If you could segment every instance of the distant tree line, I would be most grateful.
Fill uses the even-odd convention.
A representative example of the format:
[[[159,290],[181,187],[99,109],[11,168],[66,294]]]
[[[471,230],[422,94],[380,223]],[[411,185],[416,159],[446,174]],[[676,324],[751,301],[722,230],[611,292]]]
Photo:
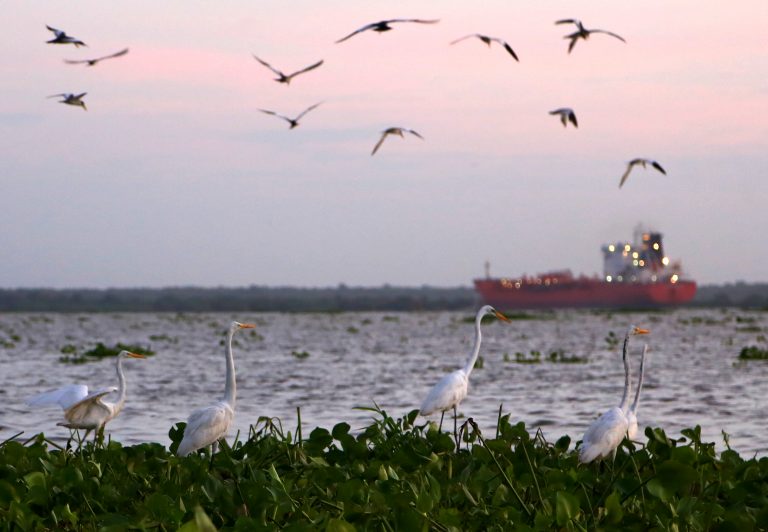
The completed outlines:
[[[277,311],[300,312],[367,311],[459,310],[471,309],[481,302],[472,287],[443,288],[426,286],[418,287],[349,287],[343,284],[336,287],[320,288],[273,287],[254,286],[235,288],[203,288],[197,287],[85,289],[0,289],[0,312],[148,312]],[[752,284],[738,282],[734,284],[700,286],[694,299],[688,306],[701,307],[719,307],[732,306],[768,309],[768,283]]]

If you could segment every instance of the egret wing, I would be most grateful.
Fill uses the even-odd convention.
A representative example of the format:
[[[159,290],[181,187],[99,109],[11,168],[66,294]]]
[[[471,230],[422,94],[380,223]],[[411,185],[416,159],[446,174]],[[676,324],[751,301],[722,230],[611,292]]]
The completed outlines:
[[[430,391],[420,407],[420,413],[425,416],[440,411],[444,411],[458,405],[467,395],[468,383],[467,377],[463,370],[457,370],[444,376]]]
[[[234,416],[233,410],[225,403],[221,402],[195,411],[189,416],[182,441],[178,449],[178,454],[184,457],[188,454],[213,443],[225,435]]]
[[[607,411],[592,423],[584,435],[580,455],[580,460],[585,463],[589,462],[600,457],[606,457],[614,451],[621,442],[627,432],[628,424],[626,416],[617,406]]]
[[[88,394],[88,386],[80,384],[73,384],[54,390],[39,394],[27,399],[26,404],[33,407],[58,405],[65,410],[85,398]]]

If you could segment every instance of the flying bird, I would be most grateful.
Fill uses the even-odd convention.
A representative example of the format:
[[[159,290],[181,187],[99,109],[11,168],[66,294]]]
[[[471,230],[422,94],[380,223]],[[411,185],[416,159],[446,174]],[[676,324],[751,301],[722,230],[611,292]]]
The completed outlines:
[[[568,53],[570,53],[579,39],[587,40],[592,33],[603,33],[614,37],[626,43],[625,39],[614,33],[609,31],[598,29],[586,29],[580,20],[574,19],[563,19],[555,22],[555,24],[575,24],[577,27],[577,31],[571,34],[564,36],[565,39],[570,39],[568,50]]]
[[[255,328],[254,324],[245,324],[233,321],[228,330],[225,355],[226,359],[226,381],[224,398],[210,406],[198,409],[192,412],[187,421],[182,440],[179,445],[177,452],[178,456],[185,456],[203,447],[212,446],[212,454],[218,450],[218,441],[225,436],[233,420],[236,396],[236,378],[232,347],[232,340],[235,332],[241,329]]]
[[[399,127],[390,127],[383,131],[381,137],[377,143],[372,150],[371,155],[374,155],[387,137],[389,135],[398,135],[404,138],[404,133],[406,132],[410,133],[423,140],[423,137],[417,132],[413,130]]]
[[[287,121],[289,124],[289,130],[299,126],[299,121],[305,114],[319,106],[323,102],[320,102],[311,106],[306,109],[293,119],[270,110],[260,109],[259,110],[264,113],[276,116],[282,119]]]
[[[634,166],[640,165],[645,169],[647,164],[649,164],[663,174],[666,175],[666,172],[658,162],[653,160],[641,158],[637,158],[632,160],[627,163],[627,168],[622,176],[620,181],[619,188],[621,188],[628,177],[630,173]]]
[[[130,49],[126,48],[115,53],[101,57],[92,59],[78,60],[71,60],[65,59],[64,62],[70,64],[85,64],[88,66],[95,66],[99,62],[106,59],[114,58],[122,56],[128,53]]]
[[[615,457],[616,450],[626,434],[628,429],[627,407],[631,388],[631,372],[628,357],[629,340],[633,336],[651,332],[634,326],[630,326],[625,336],[622,357],[625,370],[625,384],[620,406],[612,408],[603,414],[589,426],[582,439],[582,444],[579,450],[579,462],[588,463],[596,459],[607,458],[609,455]]]
[[[519,61],[518,57],[514,51],[509,44],[505,41],[499,38],[491,37],[476,33],[474,34],[470,34],[450,42],[451,45],[453,45],[469,38],[475,37],[482,41],[490,47],[492,42],[495,42],[503,46],[506,51],[517,61]]]
[[[454,409],[454,433],[456,429],[456,410],[458,406],[468,393],[468,380],[479,354],[482,339],[481,330],[481,320],[486,315],[492,315],[503,321],[507,322],[511,320],[488,304],[478,310],[475,320],[475,338],[473,348],[463,368],[457,370],[444,376],[430,391],[420,406],[420,415],[427,416],[439,411],[441,412],[441,426],[445,411]]]
[[[87,93],[82,93],[77,95],[70,93],[61,93],[59,94],[51,95],[46,98],[62,97],[63,99],[58,101],[60,103],[82,107],[85,110],[87,110],[85,103],[82,99]]]
[[[47,29],[54,33],[54,39],[45,42],[52,44],[73,44],[77,47],[82,46],[87,46],[84,42],[68,35],[63,31],[46,25]]]
[[[118,386],[103,388],[90,393],[87,385],[70,385],[51,391],[39,394],[25,401],[28,406],[45,406],[58,405],[63,409],[66,422],[61,422],[56,424],[72,429],[86,429],[84,440],[91,430],[95,430],[95,437],[103,434],[104,426],[119,414],[123,407],[126,399],[126,381],[122,367],[122,361],[126,358],[147,358],[143,355],[123,350],[116,356],[116,368],[118,379]],[[117,390],[117,397],[115,402],[104,401],[105,396]]]
[[[577,118],[572,108],[560,108],[549,112],[550,115],[559,115],[562,123],[565,128],[569,120],[574,126],[578,128]]]
[[[253,54],[253,57],[260,63],[269,69],[278,76],[275,81],[289,85],[291,80],[296,76],[314,69],[317,68],[323,64],[323,59],[305,68],[292,73],[287,75],[275,68],[265,61]]]
[[[372,30],[378,32],[385,32],[390,30],[393,28],[389,24],[398,23],[403,23],[407,22],[425,24],[433,24],[439,22],[439,19],[424,20],[422,19],[390,19],[368,24],[358,29],[346,36],[336,41],[337,44],[347,40],[357,34],[367,30]]]
[[[645,344],[642,353],[637,388],[635,394],[634,400],[627,414],[628,422],[628,426],[627,435],[630,440],[634,440],[638,432],[637,410],[638,408],[640,395],[644,377],[644,366],[648,345]]]

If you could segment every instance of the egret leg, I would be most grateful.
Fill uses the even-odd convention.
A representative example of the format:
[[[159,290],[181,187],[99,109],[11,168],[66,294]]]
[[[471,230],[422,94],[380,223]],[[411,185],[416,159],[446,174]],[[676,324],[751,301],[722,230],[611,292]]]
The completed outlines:
[[[453,407],[454,413],[454,436],[456,443],[456,449],[458,452],[459,448],[459,442],[457,426],[457,410],[456,406]]]
[[[441,413],[441,417],[440,421],[439,428],[438,430],[441,431],[442,429],[443,420],[445,411],[442,411]]]

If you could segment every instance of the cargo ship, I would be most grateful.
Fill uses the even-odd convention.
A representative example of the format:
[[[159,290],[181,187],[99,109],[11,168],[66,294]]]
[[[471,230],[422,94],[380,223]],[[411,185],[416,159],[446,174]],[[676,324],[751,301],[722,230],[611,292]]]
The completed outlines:
[[[696,282],[686,277],[679,261],[671,262],[664,252],[661,233],[643,230],[639,226],[632,242],[618,242],[601,246],[604,262],[602,277],[597,276],[573,275],[570,270],[558,270],[531,276],[500,278],[491,277],[487,261],[485,278],[474,280],[475,289],[484,303],[492,305],[500,310],[556,308],[622,308],[633,309],[656,308],[681,305],[690,301],[696,293]]]

